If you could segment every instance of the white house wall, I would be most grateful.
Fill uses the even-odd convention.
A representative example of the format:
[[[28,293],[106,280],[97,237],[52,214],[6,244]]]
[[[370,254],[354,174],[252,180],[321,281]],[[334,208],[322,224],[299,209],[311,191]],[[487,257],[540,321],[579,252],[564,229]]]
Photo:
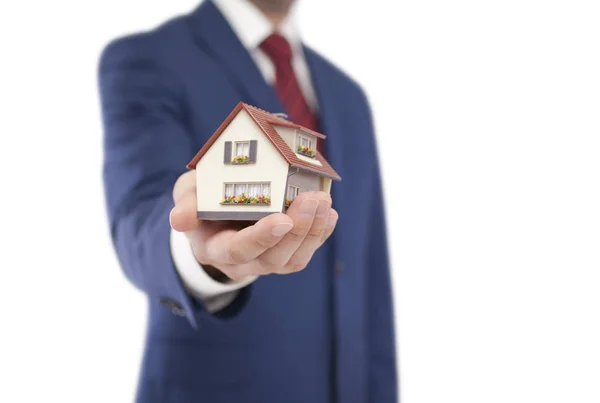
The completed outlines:
[[[284,201],[286,181],[289,165],[283,158],[245,110],[241,110],[215,142],[200,160],[196,167],[197,175],[198,197],[197,203],[198,211],[221,212],[233,211],[238,212],[281,212]],[[246,183],[249,182],[271,182],[271,206],[251,205],[221,205],[220,202],[224,195],[224,183]],[[244,164],[224,164],[224,142],[248,141],[257,139],[257,150],[256,163]],[[232,144],[232,156],[235,152],[235,144]]]
[[[278,125],[271,125],[277,132],[280,136],[293,151],[296,152],[296,130],[297,129]]]

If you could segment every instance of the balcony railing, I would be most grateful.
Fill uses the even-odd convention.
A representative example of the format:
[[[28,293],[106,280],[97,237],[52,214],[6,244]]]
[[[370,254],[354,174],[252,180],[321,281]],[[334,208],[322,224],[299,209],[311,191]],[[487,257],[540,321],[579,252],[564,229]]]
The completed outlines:
[[[249,157],[244,155],[237,155],[239,156],[235,156],[232,160],[232,164],[248,164],[249,162]]]
[[[308,147],[300,146],[300,144],[297,148],[297,153],[311,158],[314,158],[316,154],[314,149],[312,149]]]
[[[267,195],[249,196],[243,194],[235,196],[227,196],[222,199],[220,204],[225,205],[271,205],[271,197]]]

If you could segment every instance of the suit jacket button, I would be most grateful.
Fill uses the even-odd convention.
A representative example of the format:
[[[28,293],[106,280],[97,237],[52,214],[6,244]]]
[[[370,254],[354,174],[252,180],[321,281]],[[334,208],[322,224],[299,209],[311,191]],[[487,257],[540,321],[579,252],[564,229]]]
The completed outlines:
[[[184,317],[185,315],[185,311],[182,306],[179,306],[171,308],[171,312],[175,315],[177,316]]]
[[[336,260],[334,266],[334,272],[337,274],[339,274],[343,272],[343,264],[341,260],[337,259]]]
[[[178,303],[170,299],[166,298],[160,298],[159,301],[161,304],[170,309],[173,314],[177,316],[185,316],[185,311],[182,306]]]

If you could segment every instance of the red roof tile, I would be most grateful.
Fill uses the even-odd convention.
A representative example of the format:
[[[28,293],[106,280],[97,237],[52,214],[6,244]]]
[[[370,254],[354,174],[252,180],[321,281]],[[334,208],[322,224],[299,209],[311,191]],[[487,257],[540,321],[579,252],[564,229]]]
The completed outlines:
[[[262,131],[283,157],[291,166],[339,181],[341,178],[321,154],[317,152],[315,159],[323,165],[314,164],[300,159],[297,155],[286,143],[271,125],[279,125],[302,129],[324,140],[324,135],[298,125],[256,107],[240,102],[218,128],[187,166],[187,167],[194,170],[198,162],[202,157],[214,143],[237,114],[243,109],[247,112],[257,124]]]
[[[317,138],[326,139],[326,136],[322,134],[289,121],[286,121],[282,119],[280,119],[276,121],[272,119],[268,119],[267,123],[275,125],[277,125],[294,128],[303,130],[317,137]]]

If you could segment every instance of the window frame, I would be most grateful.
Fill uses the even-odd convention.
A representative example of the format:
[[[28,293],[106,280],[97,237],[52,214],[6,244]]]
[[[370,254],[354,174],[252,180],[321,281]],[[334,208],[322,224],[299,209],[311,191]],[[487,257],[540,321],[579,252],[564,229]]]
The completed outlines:
[[[292,185],[288,185],[288,191],[286,195],[286,196],[290,196],[290,190],[294,189],[295,190],[295,194],[293,198],[287,197],[288,199],[293,200],[297,197],[300,192],[299,193],[300,188],[298,186]]]
[[[257,196],[271,196],[271,181],[258,181],[256,182],[223,182],[223,197],[227,197],[226,193],[228,184],[229,185],[233,186],[233,196],[238,196],[242,194],[248,196],[248,187],[251,185],[261,185],[261,193]],[[235,187],[241,185],[245,185],[245,190],[243,193],[235,194]],[[264,194],[265,185],[267,185],[269,190],[268,194]]]
[[[296,141],[297,141],[296,148],[296,150],[299,146],[304,147],[306,146],[302,145],[302,140],[306,140],[307,141],[309,145],[305,147],[314,150],[313,145],[312,147],[313,142],[313,138],[298,131]]]
[[[250,140],[242,140],[240,141],[235,141],[234,144],[234,149],[232,155],[232,159],[238,156],[242,156],[249,157],[250,155]],[[237,153],[238,147],[239,144],[243,144],[247,145],[247,154],[239,154]]]

